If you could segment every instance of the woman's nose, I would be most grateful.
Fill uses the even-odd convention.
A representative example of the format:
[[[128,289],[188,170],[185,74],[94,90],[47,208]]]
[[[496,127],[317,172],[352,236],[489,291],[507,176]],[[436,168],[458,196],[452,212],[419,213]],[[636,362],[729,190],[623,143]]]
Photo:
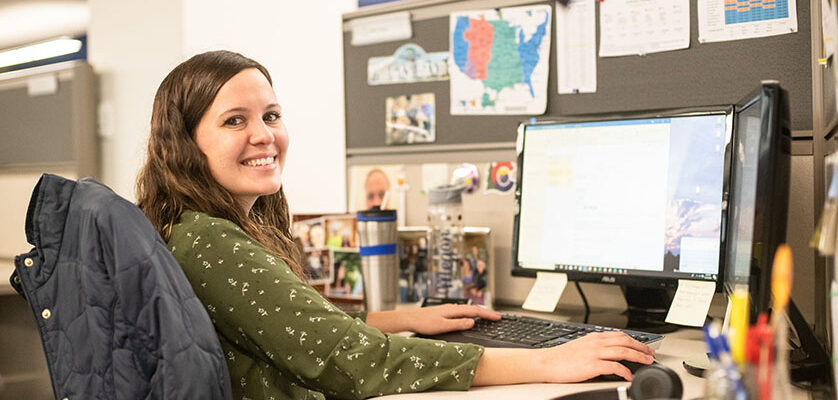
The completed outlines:
[[[250,136],[250,144],[270,144],[274,142],[275,138],[273,133],[268,126],[263,123],[261,123],[254,127]]]

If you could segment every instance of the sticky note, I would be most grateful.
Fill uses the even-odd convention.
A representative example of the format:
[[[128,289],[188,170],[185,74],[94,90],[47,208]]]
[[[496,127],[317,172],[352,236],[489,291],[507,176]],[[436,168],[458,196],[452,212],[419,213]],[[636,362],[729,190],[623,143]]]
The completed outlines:
[[[563,273],[541,272],[537,272],[536,280],[527,297],[522,307],[527,310],[547,312],[552,312],[554,311],[563,292],[568,282],[567,275]]]
[[[677,289],[665,321],[672,324],[700,327],[703,326],[715,291],[716,283],[711,281],[679,280]]]

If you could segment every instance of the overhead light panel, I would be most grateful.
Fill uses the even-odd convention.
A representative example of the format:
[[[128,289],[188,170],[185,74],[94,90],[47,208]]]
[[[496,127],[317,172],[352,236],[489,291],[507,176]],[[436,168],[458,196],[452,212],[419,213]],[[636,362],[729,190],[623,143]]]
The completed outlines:
[[[77,39],[67,38],[61,38],[0,52],[0,68],[42,60],[65,55],[76,53],[82,48],[82,41]]]

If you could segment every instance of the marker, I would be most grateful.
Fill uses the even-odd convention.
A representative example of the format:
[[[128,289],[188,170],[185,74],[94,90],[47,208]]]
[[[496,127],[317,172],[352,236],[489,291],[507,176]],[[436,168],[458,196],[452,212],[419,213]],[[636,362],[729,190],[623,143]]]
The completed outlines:
[[[771,324],[773,328],[776,328],[780,320],[783,316],[784,310],[789,300],[793,279],[793,259],[791,249],[785,244],[781,244],[777,248],[773,262],[771,287],[773,299],[773,310],[771,316]]]
[[[749,321],[748,303],[748,293],[743,290],[735,290],[730,297],[731,306],[730,319],[730,337],[731,351],[734,361],[738,364],[740,368],[744,368],[745,362],[745,353],[747,333]]]

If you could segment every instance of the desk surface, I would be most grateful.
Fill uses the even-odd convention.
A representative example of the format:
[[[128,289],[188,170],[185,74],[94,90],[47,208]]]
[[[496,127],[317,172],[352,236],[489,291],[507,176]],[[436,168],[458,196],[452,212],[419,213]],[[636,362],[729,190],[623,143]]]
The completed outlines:
[[[443,391],[383,396],[376,399],[398,400],[421,399],[462,399],[505,400],[510,399],[547,400],[562,395],[596,389],[615,388],[628,382],[600,382],[596,383],[552,384],[528,384],[482,387],[476,387],[467,392],[451,391]],[[677,372],[681,378],[684,386],[684,392],[683,399],[691,399],[702,398],[704,391],[704,379],[689,374],[681,364],[684,359],[698,356],[706,351],[703,340],[703,335],[701,329],[685,328],[673,333],[667,334],[656,352],[656,360]],[[808,399],[809,395],[801,390],[795,390],[793,399]]]

